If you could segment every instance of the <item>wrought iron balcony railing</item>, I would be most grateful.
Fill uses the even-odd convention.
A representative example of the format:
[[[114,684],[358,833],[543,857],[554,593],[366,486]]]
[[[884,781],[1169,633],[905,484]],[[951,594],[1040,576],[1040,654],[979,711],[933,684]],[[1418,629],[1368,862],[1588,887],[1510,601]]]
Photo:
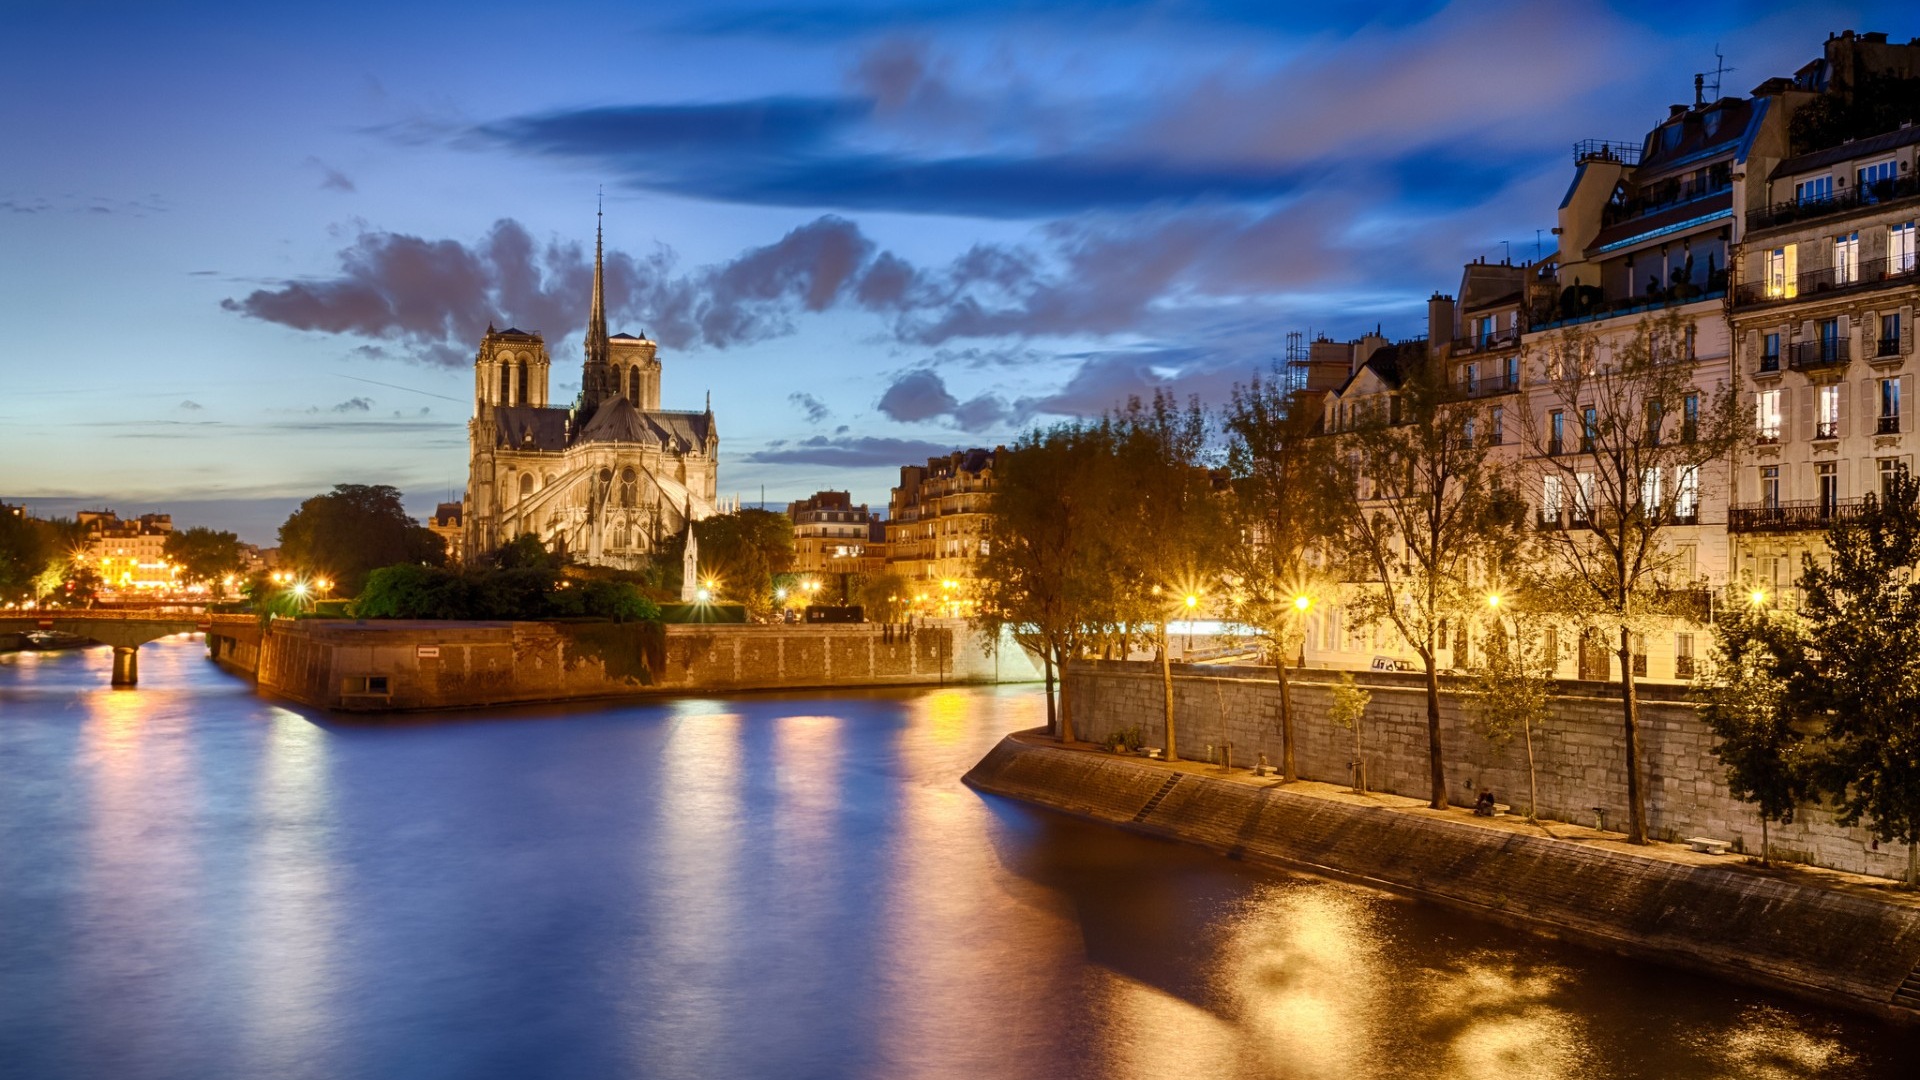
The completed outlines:
[[[1742,283],[1735,292],[1735,306],[1740,307],[1786,303],[1809,296],[1849,290],[1876,288],[1915,280],[1920,263],[1909,255],[1860,261],[1854,266],[1828,267],[1799,273],[1790,281],[1764,279]]]
[[[1824,530],[1833,521],[1853,520],[1863,511],[1866,501],[1862,498],[1735,504],[1728,508],[1728,528],[1730,532],[1776,532]]]
[[[1519,344],[1521,331],[1516,327],[1509,327],[1466,337],[1456,338],[1453,343],[1453,353],[1457,356],[1494,350],[1513,346]]]
[[[1844,367],[1849,361],[1849,341],[1842,338],[1831,338],[1793,343],[1789,357],[1789,366],[1796,371],[1814,370],[1831,367]]]
[[[1920,193],[1920,176],[1909,176],[1879,181],[1851,191],[1843,191],[1827,198],[1777,203],[1747,212],[1747,228],[1750,232],[1798,222],[1814,221],[1855,210],[1862,207],[1895,200]]]
[[[1905,334],[1877,338],[1868,343],[1868,354],[1870,359],[1880,359],[1895,358],[1901,355],[1905,350],[1904,342]]]

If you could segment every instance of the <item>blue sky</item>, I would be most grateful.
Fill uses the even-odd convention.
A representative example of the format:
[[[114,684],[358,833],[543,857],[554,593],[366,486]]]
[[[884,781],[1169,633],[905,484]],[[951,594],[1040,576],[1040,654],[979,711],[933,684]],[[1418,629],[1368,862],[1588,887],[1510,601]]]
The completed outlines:
[[[393,483],[420,513],[463,486],[473,350],[488,321],[544,332],[553,356],[555,401],[577,392],[597,189],[605,188],[612,323],[661,341],[666,407],[699,408],[710,391],[723,438],[722,489],[781,502],[830,486],[882,505],[899,466],[956,446],[991,444],[1053,417],[1092,413],[1161,384],[1215,401],[1281,353],[1287,331],[1419,333],[1429,292],[1454,288],[1464,260],[1530,254],[1571,174],[1569,145],[1582,138],[1638,139],[1723,51],[1733,94],[1812,59],[1831,30],[1920,31],[1905,5],[1421,3],[1078,3],[337,4],[321,6],[8,0],[0,120],[0,305],[7,337],[0,411],[0,496],[59,513],[85,503],[227,527],[266,544],[293,504],[338,482]]]

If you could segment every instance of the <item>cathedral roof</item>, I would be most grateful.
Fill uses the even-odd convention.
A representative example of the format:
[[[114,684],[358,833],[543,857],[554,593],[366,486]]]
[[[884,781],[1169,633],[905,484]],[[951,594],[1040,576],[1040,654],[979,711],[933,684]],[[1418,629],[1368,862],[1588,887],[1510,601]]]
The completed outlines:
[[[712,428],[709,414],[665,410],[643,411],[636,408],[623,396],[604,401],[581,429],[576,442],[630,443],[659,446],[671,452],[703,448]]]
[[[497,447],[558,452],[565,449],[567,410],[532,406],[497,406],[494,410]]]

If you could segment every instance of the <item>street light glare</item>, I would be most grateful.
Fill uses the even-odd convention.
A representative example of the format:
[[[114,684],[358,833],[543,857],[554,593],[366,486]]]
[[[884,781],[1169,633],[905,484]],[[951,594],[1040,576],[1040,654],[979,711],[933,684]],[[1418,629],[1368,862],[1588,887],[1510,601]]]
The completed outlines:
[[[1197,596],[1190,594],[1185,597],[1185,604],[1187,608],[1192,609],[1197,607],[1199,600]]]
[[[1299,595],[1294,598],[1293,605],[1297,611],[1305,612],[1311,607],[1312,601],[1310,597],[1303,595]]]
[[[1500,606],[1501,602],[1501,597],[1497,594],[1490,594],[1487,598],[1487,603],[1490,608],[1496,608]]]
[[[1750,593],[1749,599],[1751,605],[1757,607],[1763,605],[1766,599],[1766,594],[1764,590],[1756,589]]]

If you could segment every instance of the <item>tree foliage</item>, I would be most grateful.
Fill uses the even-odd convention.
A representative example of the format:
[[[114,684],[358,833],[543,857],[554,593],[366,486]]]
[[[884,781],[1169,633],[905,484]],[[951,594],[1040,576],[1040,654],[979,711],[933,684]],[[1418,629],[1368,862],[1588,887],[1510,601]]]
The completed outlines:
[[[405,563],[427,566],[443,566],[446,556],[444,541],[406,515],[400,491],[388,485],[341,484],[328,493],[306,499],[279,529],[280,563],[308,572],[330,576],[342,595],[358,594],[373,569]]]
[[[714,515],[694,523],[699,575],[716,580],[718,599],[744,604],[750,616],[763,618],[771,612],[774,577],[790,570],[794,559],[793,522],[784,514],[757,508],[744,508],[734,513]],[[663,542],[655,560],[668,591],[678,592],[686,536],[682,533]]]
[[[8,509],[0,509],[0,603],[16,602],[33,599],[36,594],[36,581],[57,555],[49,532],[36,520]]]
[[[1762,862],[1770,861],[1769,822],[1792,823],[1797,806],[1809,797],[1813,784],[1811,746],[1794,723],[1786,701],[1787,682],[1781,675],[1781,658],[1796,664],[1806,655],[1807,638],[1796,620],[1759,608],[1735,608],[1718,619],[1714,662],[1702,682],[1699,712],[1716,739],[1714,750],[1725,768],[1729,789],[1736,798],[1755,804],[1763,828]]]
[[[1543,526],[1537,535],[1560,578],[1559,596],[1568,616],[1610,641],[1620,661],[1629,811],[1628,840],[1646,843],[1646,819],[1633,666],[1634,636],[1673,614],[1692,614],[1684,605],[1690,589],[1668,537],[1676,525],[1691,525],[1717,474],[1711,467],[1727,458],[1749,433],[1732,386],[1702,387],[1692,322],[1672,314],[1640,324],[1627,336],[1604,341],[1578,327],[1556,334],[1532,360],[1530,375],[1548,389],[1548,413],[1523,417],[1524,431],[1539,456]]]
[[[183,580],[189,584],[210,584],[219,590],[225,577],[239,572],[244,566],[237,534],[203,527],[194,527],[168,534],[163,545],[166,556],[181,567]]]
[[[854,587],[853,592],[856,602],[862,605],[868,622],[895,623],[904,621],[910,606],[911,582],[898,572],[886,571],[864,576]]]
[[[1465,694],[1469,717],[1480,735],[1493,747],[1507,746],[1516,735],[1522,738],[1527,758],[1529,793],[1527,821],[1535,823],[1539,814],[1533,737],[1536,726],[1548,717],[1555,690],[1555,674],[1559,661],[1555,636],[1547,633],[1546,618],[1526,609],[1537,606],[1524,591],[1510,590],[1483,616],[1488,628],[1477,662],[1471,666]]]
[[[1836,87],[1831,92],[1818,95],[1795,111],[1791,123],[1791,141],[1795,155],[1834,146],[1851,139],[1861,139],[1894,131],[1905,122],[1920,121],[1920,77],[1904,77],[1888,72],[1860,71],[1855,85]]]
[[[1448,382],[1443,365],[1429,362],[1401,365],[1399,389],[1388,399],[1363,410],[1337,444],[1346,461],[1332,469],[1334,497],[1347,580],[1358,585],[1347,605],[1361,621],[1391,624],[1421,660],[1426,678],[1430,806],[1447,806],[1439,700],[1439,652],[1482,604],[1492,571],[1519,547],[1523,517],[1517,499],[1505,489],[1502,474],[1489,457],[1485,411]]]
[[[555,569],[530,567],[453,569],[412,564],[400,564],[374,570],[353,606],[354,616],[367,619],[499,620],[537,620],[580,617],[606,618],[618,622],[658,620],[660,609],[630,582],[605,579],[561,579]]]

